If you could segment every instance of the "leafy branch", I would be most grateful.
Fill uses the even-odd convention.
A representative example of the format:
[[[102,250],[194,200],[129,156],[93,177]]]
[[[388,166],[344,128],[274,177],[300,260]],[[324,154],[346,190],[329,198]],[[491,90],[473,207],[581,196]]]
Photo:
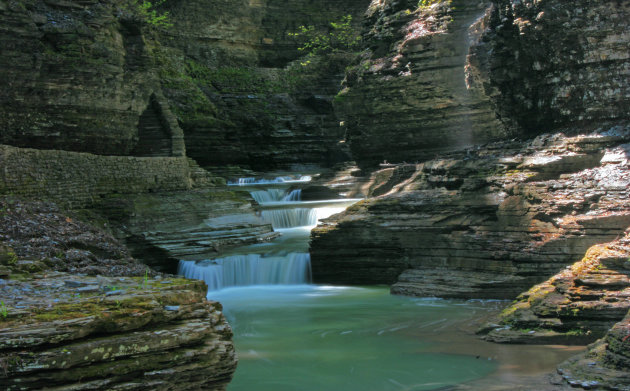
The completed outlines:
[[[353,28],[351,24],[352,20],[352,15],[341,16],[343,17],[338,21],[329,23],[328,31],[323,31],[317,30],[313,25],[305,26],[300,26],[296,32],[288,33],[289,36],[302,41],[302,45],[298,49],[299,51],[306,52],[306,55],[311,57],[316,55],[341,52],[350,52],[358,49],[361,41],[361,37]]]

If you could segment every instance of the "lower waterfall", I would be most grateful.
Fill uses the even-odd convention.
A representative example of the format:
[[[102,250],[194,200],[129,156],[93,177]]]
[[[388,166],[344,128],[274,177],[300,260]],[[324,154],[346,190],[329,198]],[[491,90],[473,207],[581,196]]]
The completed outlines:
[[[202,262],[188,261],[180,261],[178,273],[192,279],[199,279],[205,281],[209,290],[218,290],[226,287],[235,286],[278,284],[303,284],[311,282],[310,254],[306,253],[291,253],[284,255],[274,255],[266,256],[258,254],[236,255]]]

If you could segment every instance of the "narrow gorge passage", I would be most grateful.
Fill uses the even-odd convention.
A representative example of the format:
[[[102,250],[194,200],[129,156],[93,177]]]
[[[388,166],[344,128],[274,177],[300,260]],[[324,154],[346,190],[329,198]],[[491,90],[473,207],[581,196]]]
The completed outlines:
[[[209,287],[208,298],[222,303],[226,315],[233,329],[240,364],[228,390],[320,391],[325,390],[432,390],[487,378],[494,375],[508,380],[532,372],[547,371],[568,355],[563,348],[530,347],[527,354],[517,354],[513,346],[494,346],[490,350],[469,331],[478,320],[498,311],[507,304],[500,301],[463,301],[390,296],[388,287],[349,287],[312,284],[308,248],[310,230],[322,219],[344,210],[358,199],[301,201],[301,186],[309,182],[311,177],[280,177],[272,180],[241,179],[231,185],[249,191],[252,197],[260,206],[260,216],[282,235],[273,241],[234,249],[218,258],[195,261],[180,261],[179,273],[189,278],[204,280]]]

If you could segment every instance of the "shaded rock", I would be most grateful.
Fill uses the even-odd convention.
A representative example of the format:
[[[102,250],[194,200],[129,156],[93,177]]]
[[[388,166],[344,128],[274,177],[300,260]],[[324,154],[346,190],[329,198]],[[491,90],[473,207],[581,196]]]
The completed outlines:
[[[363,35],[366,51],[347,73],[344,88],[335,100],[335,109],[347,129],[346,135],[353,157],[361,167],[374,167],[383,161],[413,163],[429,159],[442,152],[464,148],[493,139],[505,137],[506,133],[500,122],[496,120],[491,102],[483,90],[483,81],[477,81],[467,76],[473,67],[468,58],[471,43],[477,41],[484,28],[484,14],[491,2],[449,1],[433,2],[432,6],[420,6],[416,1],[372,1],[366,16]]]
[[[629,353],[630,337],[630,312],[624,319],[614,325],[608,332],[605,337],[590,345],[586,353],[570,359],[558,366],[558,371],[567,382],[574,387],[580,387],[585,389],[625,391],[630,390],[630,357]]]
[[[143,275],[147,267],[132,258],[127,249],[107,232],[68,214],[52,203],[21,201],[11,198],[2,198],[0,204],[3,212],[0,216],[0,240],[4,243],[10,243],[12,248],[0,252],[2,259],[9,259],[7,265],[17,272],[31,273],[49,269],[75,273],[118,275]]]

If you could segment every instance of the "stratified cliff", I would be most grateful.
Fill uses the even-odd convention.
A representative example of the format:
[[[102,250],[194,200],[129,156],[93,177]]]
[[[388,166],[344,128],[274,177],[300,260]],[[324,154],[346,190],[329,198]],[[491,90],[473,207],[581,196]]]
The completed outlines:
[[[349,158],[344,150],[337,145],[345,137],[332,108],[332,100],[339,90],[345,67],[352,59],[352,55],[335,55],[316,58],[307,66],[296,60],[305,54],[297,50],[301,43],[289,35],[301,25],[310,25],[321,31],[330,30],[330,22],[339,21],[342,15],[353,15],[357,25],[368,4],[368,0],[337,1],[325,0],[302,0],[218,1],[198,0],[189,2],[167,2],[164,9],[169,9],[174,27],[161,33],[162,48],[155,53],[157,61],[162,63],[162,85],[185,133],[188,154],[205,167],[232,165],[247,166],[257,170],[266,170],[307,164],[330,165]]]
[[[387,194],[360,202],[343,213],[322,222],[312,233],[311,250],[314,281],[348,284],[391,283],[393,293],[424,296],[475,298],[511,298],[581,258],[591,245],[613,240],[630,226],[629,192],[630,174],[628,163],[630,134],[627,128],[612,128],[588,135],[568,137],[561,134],[542,136],[530,142],[499,142],[419,164],[402,176]]]
[[[627,119],[630,93],[628,85],[628,14],[630,7],[628,1],[581,1],[568,3],[555,1],[496,1],[492,2],[446,1],[428,1],[419,7],[416,1],[386,1],[372,1],[364,29],[366,53],[347,75],[346,88],[339,96],[335,106],[347,129],[347,137],[354,157],[361,166],[373,166],[385,160],[392,162],[414,162],[433,158],[437,152],[452,150],[508,136],[534,136],[565,125]]]
[[[160,119],[161,109],[151,104],[150,98],[153,93],[160,95],[158,75],[153,71],[141,22],[132,12],[129,3],[121,0],[95,1],[3,1],[0,6],[2,52],[0,58],[2,90],[0,94],[0,142],[14,146],[87,152],[108,155],[141,155],[134,151],[139,141],[139,119],[141,114]],[[183,155],[183,145],[179,145],[176,153],[171,152],[173,132],[182,132],[173,124],[164,123],[156,129],[158,142],[163,139],[167,146],[162,156]]]
[[[384,161],[412,163],[434,157],[436,153],[462,148],[504,136],[505,131],[496,119],[488,97],[484,95],[482,85],[471,85],[468,57],[471,44],[480,38],[482,18],[490,4],[486,2],[455,1],[451,2],[439,2],[429,7],[418,7],[418,1],[386,1],[372,1],[365,21],[364,36],[366,49],[359,62],[347,73],[344,90],[335,98],[335,108],[346,129],[353,158],[362,166],[374,166]]]

